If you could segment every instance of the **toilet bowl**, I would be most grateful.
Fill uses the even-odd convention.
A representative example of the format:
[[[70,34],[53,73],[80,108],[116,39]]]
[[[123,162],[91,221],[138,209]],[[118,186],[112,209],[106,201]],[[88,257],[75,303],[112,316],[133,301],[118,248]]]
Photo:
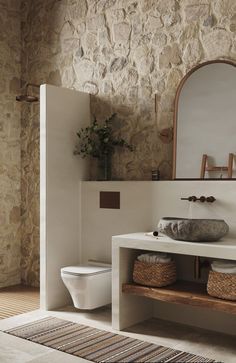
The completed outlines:
[[[66,267],[61,268],[61,277],[72,298],[74,306],[79,309],[94,309],[111,303],[111,267],[98,266],[88,265],[79,265]]]

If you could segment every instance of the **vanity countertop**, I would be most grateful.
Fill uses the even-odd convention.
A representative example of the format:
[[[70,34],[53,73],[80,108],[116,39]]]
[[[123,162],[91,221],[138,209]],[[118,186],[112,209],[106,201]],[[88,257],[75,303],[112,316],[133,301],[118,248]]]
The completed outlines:
[[[146,235],[145,232],[141,232],[135,233],[115,236],[112,237],[113,247],[124,248],[147,250],[180,254],[198,256],[217,258],[236,260],[236,239],[226,237],[217,242],[195,242],[177,241],[165,236],[158,236],[158,238]]]

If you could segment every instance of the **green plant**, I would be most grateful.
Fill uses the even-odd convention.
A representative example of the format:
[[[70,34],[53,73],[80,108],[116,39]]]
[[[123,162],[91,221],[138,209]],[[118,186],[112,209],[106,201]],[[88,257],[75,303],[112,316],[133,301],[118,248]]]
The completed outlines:
[[[116,114],[113,114],[112,116],[105,120],[103,124],[99,125],[95,117],[91,125],[85,128],[81,128],[77,135],[79,139],[79,142],[73,154],[80,155],[84,158],[87,156],[92,156],[92,157],[101,159],[106,156],[110,155],[114,153],[116,147],[123,147],[133,152],[133,146],[127,143],[123,138],[115,137],[113,133],[112,122],[115,120]]]

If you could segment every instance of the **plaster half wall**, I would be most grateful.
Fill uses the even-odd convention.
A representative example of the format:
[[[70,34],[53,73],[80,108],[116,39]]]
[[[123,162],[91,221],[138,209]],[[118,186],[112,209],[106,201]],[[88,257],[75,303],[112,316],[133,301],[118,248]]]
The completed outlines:
[[[15,97],[20,85],[21,69],[21,64],[20,60],[21,52],[21,35],[20,28],[21,24],[20,1],[0,1],[0,101],[0,202],[0,287],[18,284],[21,279],[20,265],[21,251],[20,217],[21,201],[21,151],[20,140],[21,118],[21,111],[20,106],[16,104]]]
[[[229,237],[236,238],[236,181],[171,181],[145,182],[133,182],[82,182],[82,257],[84,261],[91,259],[103,260],[106,262],[111,262],[111,239],[112,235],[155,230],[160,218],[167,217],[202,218],[224,219],[230,227]],[[99,195],[100,191],[116,191],[120,192],[120,209],[104,209],[99,207]],[[189,196],[194,195],[199,196],[203,195],[208,196],[213,195],[217,200],[213,203],[191,203],[187,201],[183,201],[179,198]]]
[[[82,182],[82,258],[84,262],[91,259],[107,262],[111,262],[112,235],[116,235],[137,232],[145,232],[155,230],[161,217],[211,218],[224,219],[230,227],[229,237],[236,240],[236,181],[170,181],[148,182],[131,182]],[[162,303],[155,303],[155,316],[168,320],[173,320],[178,322],[232,334],[235,334],[235,316],[204,309],[188,307],[181,305]],[[99,207],[99,191],[113,191],[120,192],[120,209],[104,209]],[[193,258],[189,257],[177,256],[179,277],[193,281]],[[213,195],[217,200],[211,204],[197,202],[192,204],[187,201],[183,201],[179,198],[190,196],[188,195],[207,196]],[[153,245],[159,241],[153,240]],[[207,273],[203,277],[207,278]]]

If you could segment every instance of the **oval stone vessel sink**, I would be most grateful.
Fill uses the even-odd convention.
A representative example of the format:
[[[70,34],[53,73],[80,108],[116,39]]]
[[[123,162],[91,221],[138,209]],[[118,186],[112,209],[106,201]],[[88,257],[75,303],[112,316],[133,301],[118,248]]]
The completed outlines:
[[[192,219],[184,218],[167,217],[160,219],[157,230],[162,233],[175,240],[187,241],[194,242],[210,242],[217,241],[228,233],[229,227],[224,220],[216,219]]]

